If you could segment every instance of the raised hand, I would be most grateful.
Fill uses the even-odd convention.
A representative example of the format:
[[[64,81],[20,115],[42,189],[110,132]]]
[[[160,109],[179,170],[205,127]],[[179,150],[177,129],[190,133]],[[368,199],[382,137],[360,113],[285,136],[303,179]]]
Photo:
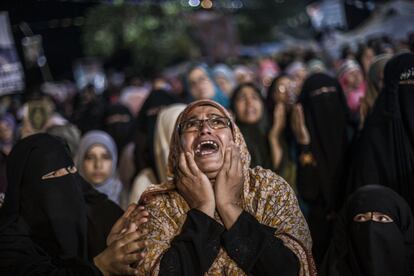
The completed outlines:
[[[286,108],[284,104],[282,103],[277,103],[277,105],[275,107],[273,114],[273,125],[271,129],[271,131],[272,135],[278,138],[285,127],[286,123]]]
[[[310,137],[309,132],[306,126],[304,117],[303,108],[301,104],[296,104],[293,109],[292,116],[292,129],[296,138],[297,142],[302,145],[306,145],[310,144]]]
[[[186,201],[191,208],[195,208],[203,212],[211,217],[214,217],[215,205],[215,201],[213,188],[211,183],[207,176],[200,170],[194,160],[194,156],[188,152],[186,153],[181,153],[179,161],[179,175],[178,180],[176,185],[180,193]]]
[[[226,228],[229,229],[235,222],[242,211],[238,204],[241,200],[242,196],[243,180],[243,176],[242,165],[239,147],[234,143],[226,149],[222,168],[216,178],[214,190],[218,213],[219,213]]]
[[[113,226],[107,238],[106,244],[108,246],[115,241],[119,239],[123,236],[130,226],[129,226],[132,220],[138,228],[141,224],[145,223],[148,219],[148,213],[143,206],[138,206],[134,202],[128,206],[122,217],[117,220],[117,221]]]
[[[94,263],[104,275],[134,275],[138,274],[138,271],[130,266],[130,265],[140,261],[146,255],[143,251],[147,245],[147,241],[142,240],[146,233],[144,232],[137,231],[137,226],[135,223],[131,223],[126,231],[120,235],[119,239],[113,241],[104,251],[94,258]]]

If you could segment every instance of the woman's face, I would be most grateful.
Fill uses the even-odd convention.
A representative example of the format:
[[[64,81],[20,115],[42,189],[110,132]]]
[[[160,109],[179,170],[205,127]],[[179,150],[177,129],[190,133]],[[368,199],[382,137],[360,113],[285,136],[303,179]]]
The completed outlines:
[[[229,124],[229,119],[219,110],[212,106],[206,105],[204,106],[198,106],[194,108],[181,120],[180,129],[182,150],[193,155],[195,162],[200,170],[204,173],[211,179],[215,178],[223,165],[225,149],[230,146],[233,140],[232,130]],[[205,120],[210,118],[209,122],[205,121],[198,125],[197,120]],[[183,126],[187,126],[186,130]]]
[[[275,102],[282,102],[280,103],[288,104],[289,98],[289,93],[291,93],[290,89],[292,89],[292,84],[291,80],[287,77],[281,77],[277,82],[274,89],[273,93],[273,98]]]
[[[107,149],[102,145],[92,145],[88,150],[85,155],[83,163],[83,169],[86,180],[90,183],[94,185],[100,185],[110,177],[112,172],[112,161],[113,163],[112,157]]]
[[[214,86],[212,82],[205,72],[205,71],[199,68],[195,68],[189,73],[188,78],[190,89],[191,94],[195,100],[208,99],[214,98],[213,97],[215,93],[214,88]]]
[[[232,92],[232,85],[230,81],[225,77],[220,75],[218,75],[215,79],[216,82],[220,89],[228,96],[230,96]]]
[[[364,51],[363,55],[361,59],[362,64],[365,71],[366,72],[368,72],[369,68],[369,67],[372,63],[375,57],[375,53],[373,49],[371,48],[366,48]]]
[[[7,142],[12,141],[13,139],[13,130],[11,126],[5,121],[1,121],[0,124],[0,141]]]
[[[351,89],[357,89],[362,82],[363,80],[362,72],[359,70],[353,70],[347,73],[346,74],[346,83],[349,87]]]
[[[241,122],[249,124],[253,124],[258,122],[261,118],[263,113],[263,103],[260,97],[254,89],[250,87],[246,86],[240,91],[235,100],[235,110],[237,119]]]

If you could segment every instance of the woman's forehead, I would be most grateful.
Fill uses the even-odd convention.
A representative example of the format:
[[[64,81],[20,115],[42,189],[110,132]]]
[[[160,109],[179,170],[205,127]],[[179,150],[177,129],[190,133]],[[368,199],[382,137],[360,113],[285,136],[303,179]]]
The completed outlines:
[[[210,115],[214,114],[219,115],[225,117],[227,117],[221,110],[213,106],[209,105],[200,105],[202,106],[198,106],[191,108],[188,112],[187,111],[183,117],[184,120],[190,118],[195,117],[193,118],[201,117],[204,115]]]

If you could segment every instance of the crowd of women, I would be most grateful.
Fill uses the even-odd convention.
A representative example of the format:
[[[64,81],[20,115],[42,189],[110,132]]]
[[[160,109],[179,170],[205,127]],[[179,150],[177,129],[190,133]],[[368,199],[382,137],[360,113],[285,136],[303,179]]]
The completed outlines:
[[[182,76],[160,75],[149,83],[136,78],[110,82],[106,91],[98,93],[92,84],[80,91],[59,93],[45,86],[19,102],[14,95],[1,99],[0,130],[0,275],[277,275],[414,275],[414,111],[410,106],[414,101],[414,54],[408,49],[396,48],[383,41],[362,45],[357,53],[345,48],[341,59],[330,63],[317,54],[285,53],[276,58],[266,57],[245,65],[218,64],[210,67],[201,63],[190,64]]]

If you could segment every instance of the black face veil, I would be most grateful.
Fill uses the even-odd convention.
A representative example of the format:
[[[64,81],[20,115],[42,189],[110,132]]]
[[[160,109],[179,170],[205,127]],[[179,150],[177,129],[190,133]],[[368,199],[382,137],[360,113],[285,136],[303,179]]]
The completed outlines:
[[[27,234],[31,236],[32,240],[50,255],[59,257],[63,259],[74,257],[87,258],[86,224],[87,222],[85,202],[80,183],[80,179],[73,166],[67,146],[59,139],[47,134],[37,134],[26,138],[17,143],[10,154],[7,162],[8,188],[4,205],[0,212],[1,231],[18,220],[23,220],[28,226]]]

